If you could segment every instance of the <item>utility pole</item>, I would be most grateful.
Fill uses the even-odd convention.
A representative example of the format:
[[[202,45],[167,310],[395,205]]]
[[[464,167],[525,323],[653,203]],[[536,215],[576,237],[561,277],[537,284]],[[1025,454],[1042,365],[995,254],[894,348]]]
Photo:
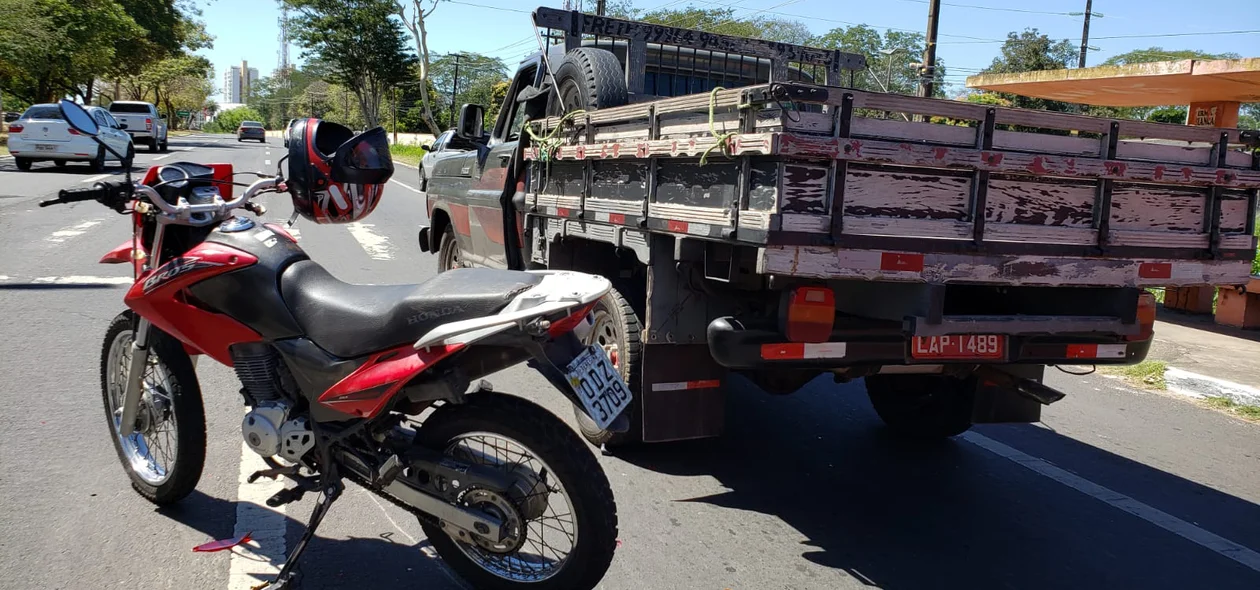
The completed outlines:
[[[1086,61],[1088,46],[1089,29],[1092,12],[1092,0],[1086,0],[1086,6],[1084,14],[1082,39],[1080,51],[1078,67],[1082,68],[1086,67]]]
[[[459,65],[462,54],[457,53],[452,55],[455,59],[454,70],[454,77],[451,98],[451,106],[450,125],[452,128],[455,124],[457,115],[456,99],[457,95],[459,72]]]
[[[920,82],[919,95],[923,97],[932,97],[934,88],[936,47],[937,43],[940,5],[940,0],[929,0],[929,8],[925,50],[923,63],[920,72]]]
[[[596,9],[596,14],[599,16],[606,16],[606,0],[597,0]]]
[[[398,90],[396,85],[393,90],[393,143],[396,145],[398,141],[397,118],[398,108]]]

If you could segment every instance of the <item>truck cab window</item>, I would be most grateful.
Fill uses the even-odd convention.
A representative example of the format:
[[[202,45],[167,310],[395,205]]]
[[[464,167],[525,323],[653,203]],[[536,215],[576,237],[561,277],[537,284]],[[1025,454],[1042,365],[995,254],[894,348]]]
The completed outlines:
[[[502,106],[503,110],[509,115],[505,118],[500,118],[508,124],[504,138],[505,141],[516,141],[520,138],[526,117],[524,105],[516,100],[521,91],[533,85],[538,71],[537,66],[533,65],[522,69],[515,78]]]

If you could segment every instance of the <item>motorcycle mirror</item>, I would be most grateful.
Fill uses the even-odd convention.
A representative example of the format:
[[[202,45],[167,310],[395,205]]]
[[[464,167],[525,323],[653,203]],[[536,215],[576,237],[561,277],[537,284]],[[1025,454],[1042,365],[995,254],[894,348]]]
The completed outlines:
[[[64,120],[74,129],[86,135],[95,136],[99,134],[99,127],[92,117],[81,105],[66,99],[62,99],[59,103],[59,110]]]

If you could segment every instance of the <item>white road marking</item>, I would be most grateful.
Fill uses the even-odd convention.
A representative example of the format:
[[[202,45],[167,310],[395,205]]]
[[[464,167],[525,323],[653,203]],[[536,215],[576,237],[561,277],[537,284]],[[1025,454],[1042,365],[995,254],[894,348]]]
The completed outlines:
[[[300,241],[301,239],[301,234],[299,229],[295,226],[290,226],[286,227],[287,231],[293,236],[295,240]]]
[[[62,243],[69,239],[80,235],[84,233],[89,229],[102,223],[103,219],[93,219],[54,232],[46,238],[47,241],[55,243]]]
[[[974,432],[968,432],[961,435],[964,440],[1116,508],[1146,521],[1239,563],[1260,573],[1260,553],[1129,497],[1092,482],[1039,458],[1032,456],[999,442]]]
[[[86,183],[98,181],[112,176],[112,174],[103,174],[91,177],[82,180],[81,182]]]
[[[194,147],[182,147],[178,148],[171,148],[173,152],[174,151],[191,151],[196,148]]]
[[[274,577],[283,563],[287,552],[285,535],[286,524],[285,507],[271,508],[264,501],[285,487],[283,476],[274,480],[262,478],[253,483],[246,483],[250,474],[268,468],[261,457],[242,442],[236,509],[236,520],[233,537],[250,533],[252,541],[231,550],[229,569],[228,590],[249,590]]]
[[[396,179],[392,178],[391,177],[390,181],[409,190],[418,194],[424,194],[420,190],[407,185]]]
[[[174,154],[164,154],[166,155],[162,155],[152,158],[152,161],[157,161],[169,157]]]
[[[369,256],[376,260],[388,260],[392,259],[390,246],[387,238],[376,233],[372,229],[375,225],[355,222],[347,225],[349,231]]]
[[[471,588],[463,579],[456,576],[440,558],[435,549],[430,544],[419,547],[422,554],[428,558],[434,560],[438,570],[442,572],[453,584],[460,588]],[[420,542],[405,530],[394,520],[385,507],[372,492],[360,488],[377,506],[382,512],[388,521],[393,525],[395,529],[408,539],[414,545]]]
[[[134,279],[130,277],[101,277],[91,276],[69,275],[71,276],[51,277],[37,277],[31,280],[31,284],[82,285],[128,285],[133,283]]]

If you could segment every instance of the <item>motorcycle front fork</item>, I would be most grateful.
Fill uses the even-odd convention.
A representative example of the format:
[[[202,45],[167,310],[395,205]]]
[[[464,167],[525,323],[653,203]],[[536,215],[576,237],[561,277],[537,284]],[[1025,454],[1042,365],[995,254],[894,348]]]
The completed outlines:
[[[147,319],[139,318],[131,347],[131,354],[124,392],[120,428],[122,437],[127,437],[135,433],[136,419],[142,394],[142,385],[149,356],[149,337],[151,330],[151,324]]]

